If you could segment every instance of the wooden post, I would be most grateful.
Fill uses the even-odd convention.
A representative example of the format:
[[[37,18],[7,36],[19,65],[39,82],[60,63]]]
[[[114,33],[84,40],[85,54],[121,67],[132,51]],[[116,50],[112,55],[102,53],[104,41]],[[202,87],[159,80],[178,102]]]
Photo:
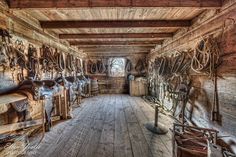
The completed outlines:
[[[62,104],[62,97],[63,96],[59,95],[58,106],[58,112],[60,117],[62,114],[62,106],[61,108]]]
[[[157,127],[158,125],[158,114],[159,110],[157,105],[155,105],[155,117],[154,126]]]
[[[44,101],[46,100],[42,99],[44,100],[40,100],[42,109],[42,114],[41,112],[42,116],[42,123],[43,135],[44,137],[44,134],[46,130],[45,126],[46,128],[45,123],[45,106],[43,105],[45,105]]]
[[[62,102],[64,103],[61,103],[62,118],[63,119],[67,119],[68,107],[68,102],[67,98],[68,100],[67,95],[67,89],[65,89],[64,92],[64,98]]]

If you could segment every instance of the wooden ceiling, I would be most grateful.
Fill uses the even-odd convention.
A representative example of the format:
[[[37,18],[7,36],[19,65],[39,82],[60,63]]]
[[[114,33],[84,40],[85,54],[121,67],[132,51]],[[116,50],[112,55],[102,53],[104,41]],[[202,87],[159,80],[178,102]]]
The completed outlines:
[[[167,38],[171,38],[178,29],[182,27],[187,27],[191,26],[191,20],[193,19],[207,9],[214,9],[222,6],[221,0],[155,0],[89,0],[36,0],[8,0],[9,7],[15,12],[21,12],[26,13],[38,20],[43,29],[47,29],[54,33],[56,33],[61,40],[67,40],[71,45],[78,46],[79,49],[83,49],[87,53],[106,53],[110,51],[112,53],[117,53],[122,50],[123,53],[147,53],[157,45],[162,44],[163,40]],[[123,50],[120,46],[124,46]],[[101,50],[100,45],[103,45]]]
[[[11,8],[65,8],[84,7],[221,7],[222,3],[220,0],[8,0],[8,3]]]

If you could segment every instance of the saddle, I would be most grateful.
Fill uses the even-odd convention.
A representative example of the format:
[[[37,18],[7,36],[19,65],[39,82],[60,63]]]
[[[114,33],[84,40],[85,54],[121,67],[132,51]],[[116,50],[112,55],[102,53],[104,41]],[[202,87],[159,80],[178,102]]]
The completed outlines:
[[[53,103],[53,96],[55,92],[56,92],[58,88],[57,87],[58,84],[53,80],[44,80],[40,81],[28,80],[24,80],[20,85],[17,91],[19,93],[21,93],[27,96],[29,100],[39,100],[44,99],[45,105],[44,104],[46,116],[46,121],[47,129],[51,128],[50,127],[51,121],[51,115],[53,111],[54,108]],[[19,110],[21,108],[17,105],[15,105],[16,109],[18,106]],[[20,104],[22,105],[19,104],[23,109],[24,105]]]
[[[14,109],[18,112],[22,112],[26,110],[27,110],[28,106],[29,105],[28,100],[22,100],[17,102],[11,103],[11,104]]]

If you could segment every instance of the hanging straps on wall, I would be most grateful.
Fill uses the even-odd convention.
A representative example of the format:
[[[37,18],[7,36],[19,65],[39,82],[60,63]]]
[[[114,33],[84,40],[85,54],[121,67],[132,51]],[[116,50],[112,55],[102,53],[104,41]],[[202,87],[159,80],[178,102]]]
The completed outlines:
[[[73,55],[69,54],[68,54],[66,58],[66,67],[69,72],[72,72],[76,70],[75,61],[75,59]]]
[[[42,70],[44,70],[46,72],[52,72],[53,69],[55,64],[55,59],[54,57],[52,48],[48,47],[50,46],[43,45],[43,46],[41,50],[41,58]]]
[[[207,73],[212,79],[214,76],[214,72],[220,62],[220,50],[216,40],[211,36],[208,37],[203,39],[199,42],[194,50],[194,54],[192,59],[191,66],[192,70],[197,73]]]
[[[142,59],[139,59],[135,67],[135,69],[139,74],[140,72],[140,74],[145,72],[145,66],[146,68],[145,63],[146,62]]]
[[[130,73],[132,71],[133,67],[132,63],[130,59],[127,59],[126,63],[125,68],[126,73]]]
[[[97,68],[98,72],[102,74],[103,73],[106,71],[106,67],[103,60],[98,60],[97,63]]]
[[[55,51],[58,53],[55,54],[56,64],[55,68],[58,72],[62,72],[65,68],[65,62],[64,58],[63,53],[62,53]]]
[[[28,69],[27,67],[28,71],[28,77],[35,79],[35,78],[39,71],[38,72],[39,67],[39,63],[37,55],[37,50],[34,46],[30,44],[28,48]]]
[[[10,37],[11,39],[11,37],[7,30],[0,29],[0,34],[1,38],[0,45],[0,66],[3,66],[4,70],[8,65],[9,67],[10,62],[9,53],[10,55],[9,45],[11,42]]]

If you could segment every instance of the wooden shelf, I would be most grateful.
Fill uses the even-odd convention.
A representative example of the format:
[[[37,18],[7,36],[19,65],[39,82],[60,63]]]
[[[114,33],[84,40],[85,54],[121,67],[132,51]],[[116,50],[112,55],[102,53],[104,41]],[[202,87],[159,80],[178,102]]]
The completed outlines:
[[[11,93],[13,94],[1,95],[0,98],[0,106],[3,105],[19,101],[27,99],[27,97],[23,95],[15,93]]]

